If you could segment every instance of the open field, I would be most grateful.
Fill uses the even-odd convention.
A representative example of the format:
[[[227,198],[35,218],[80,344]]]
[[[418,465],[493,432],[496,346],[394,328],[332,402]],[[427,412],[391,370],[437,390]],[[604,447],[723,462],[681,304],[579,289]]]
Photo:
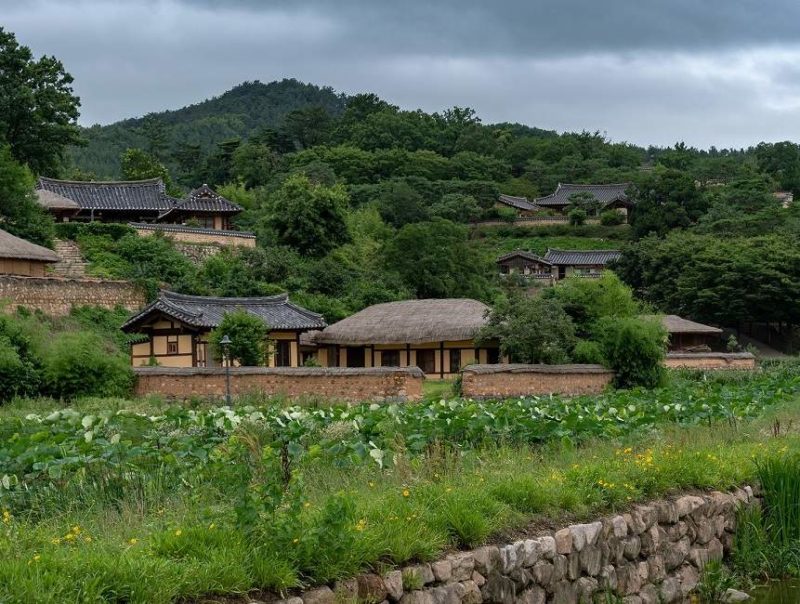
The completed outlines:
[[[799,451],[800,366],[786,363],[752,374],[676,374],[663,390],[618,392],[566,401],[548,398],[478,403],[456,399],[413,406],[288,407],[280,401],[243,401],[234,411],[222,408],[173,409],[154,401],[80,400],[71,411],[55,411],[55,402],[20,400],[0,410],[0,507],[3,511],[0,539],[0,601],[104,601],[165,602],[211,595],[257,594],[336,580],[368,567],[381,569],[415,559],[430,560],[446,549],[477,545],[500,534],[521,531],[533,521],[581,518],[677,489],[727,488],[753,479],[756,458]]]

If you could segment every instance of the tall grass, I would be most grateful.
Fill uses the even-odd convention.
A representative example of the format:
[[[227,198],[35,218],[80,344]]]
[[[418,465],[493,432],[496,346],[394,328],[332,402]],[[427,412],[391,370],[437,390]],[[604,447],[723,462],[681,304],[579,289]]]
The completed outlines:
[[[770,529],[770,536],[774,544],[786,546],[800,542],[800,455],[796,454],[790,455],[785,454],[767,458],[757,463],[757,475],[763,491],[763,499],[765,520]]]

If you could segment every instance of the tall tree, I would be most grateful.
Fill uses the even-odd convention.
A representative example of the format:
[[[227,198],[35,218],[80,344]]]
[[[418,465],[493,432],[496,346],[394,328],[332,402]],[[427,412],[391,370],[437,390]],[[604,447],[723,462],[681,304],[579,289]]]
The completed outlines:
[[[165,186],[168,194],[177,196],[181,194],[180,190],[173,187],[169,172],[165,166],[154,156],[140,149],[130,148],[121,157],[122,174],[124,179],[129,180],[140,180],[154,178],[161,178]]]
[[[56,175],[61,166],[65,149],[69,145],[78,143],[80,139],[77,123],[80,103],[71,86],[74,78],[65,71],[62,63],[54,57],[44,56],[35,61],[29,47],[19,45],[14,35],[0,27],[0,143],[8,144],[15,159],[21,163],[27,164],[34,173]]]
[[[271,214],[268,221],[277,234],[279,241],[308,256],[321,256],[349,239],[346,221],[346,211],[349,201],[347,194],[343,186],[337,185],[330,187],[319,184],[313,184],[305,174],[294,174],[289,176],[271,200]]]
[[[34,199],[34,178],[29,169],[15,161],[8,145],[0,146],[0,228],[24,239],[46,246],[51,245],[54,227],[52,218]]]

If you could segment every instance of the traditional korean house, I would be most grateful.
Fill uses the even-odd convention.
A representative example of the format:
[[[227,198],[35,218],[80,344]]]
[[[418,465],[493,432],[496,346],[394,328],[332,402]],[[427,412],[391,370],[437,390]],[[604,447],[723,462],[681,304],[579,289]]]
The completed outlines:
[[[75,217],[80,211],[80,207],[78,203],[53,191],[43,189],[35,190],[37,202],[50,213],[57,222],[66,222]]]
[[[516,211],[519,216],[531,216],[541,211],[541,209],[524,197],[519,197],[502,194],[500,194],[495,204],[495,208],[510,208]]]
[[[231,217],[241,212],[242,208],[221,196],[206,185],[201,186],[182,199],[176,199],[167,195],[163,181],[158,178],[135,181],[67,181],[41,177],[36,185],[39,202],[61,221],[100,221],[105,222],[187,224],[212,230],[229,230]],[[66,213],[51,200],[66,200],[76,204],[73,212]]]
[[[533,205],[544,209],[551,210],[564,214],[573,203],[572,196],[576,194],[584,194],[588,200],[589,196],[597,202],[597,209],[596,214],[612,209],[617,210],[626,215],[633,204],[627,195],[626,190],[630,187],[630,183],[596,185],[566,184],[559,183],[554,193],[534,200]]]
[[[619,258],[622,253],[618,250],[569,250],[549,249],[543,259],[552,265],[554,274],[559,280],[574,274],[586,277],[595,277],[600,276],[609,263]]]
[[[156,300],[127,321],[121,328],[127,333],[141,334],[147,337],[146,341],[140,341],[131,345],[131,362],[133,366],[147,365],[154,361],[163,366],[172,367],[210,367],[216,364],[209,351],[209,333],[218,326],[226,313],[243,310],[264,320],[270,329],[269,338],[273,344],[273,353],[268,360],[268,367],[297,367],[303,364],[300,339],[303,333],[310,330],[319,330],[327,326],[322,316],[290,302],[286,294],[266,297],[232,298],[195,296],[162,291]]]
[[[528,251],[516,250],[499,257],[496,262],[501,275],[519,275],[528,278],[550,280],[553,276],[553,265],[544,258]]]
[[[723,330],[719,328],[688,320],[676,315],[664,315],[659,317],[669,336],[668,351],[673,352],[706,352],[719,347]]]
[[[470,299],[424,299],[384,303],[371,306],[322,330],[312,340],[318,346],[317,357],[322,366],[363,367],[396,366],[417,366],[430,377],[448,378],[456,376],[464,365],[476,363],[499,363],[500,355],[497,345],[476,344],[475,339],[480,329],[486,324],[489,308],[481,302]]]
[[[0,275],[9,275],[29,277],[46,277],[46,269],[48,265],[59,262],[60,258],[56,253],[49,249],[17,237],[0,229]]]

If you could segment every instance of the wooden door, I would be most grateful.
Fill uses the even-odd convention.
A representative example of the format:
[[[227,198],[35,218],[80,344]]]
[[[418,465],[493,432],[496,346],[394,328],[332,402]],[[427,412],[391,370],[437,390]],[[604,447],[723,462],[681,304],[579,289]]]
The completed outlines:
[[[417,350],[416,353],[417,366],[426,374],[433,374],[436,372],[435,365],[435,350]]]

